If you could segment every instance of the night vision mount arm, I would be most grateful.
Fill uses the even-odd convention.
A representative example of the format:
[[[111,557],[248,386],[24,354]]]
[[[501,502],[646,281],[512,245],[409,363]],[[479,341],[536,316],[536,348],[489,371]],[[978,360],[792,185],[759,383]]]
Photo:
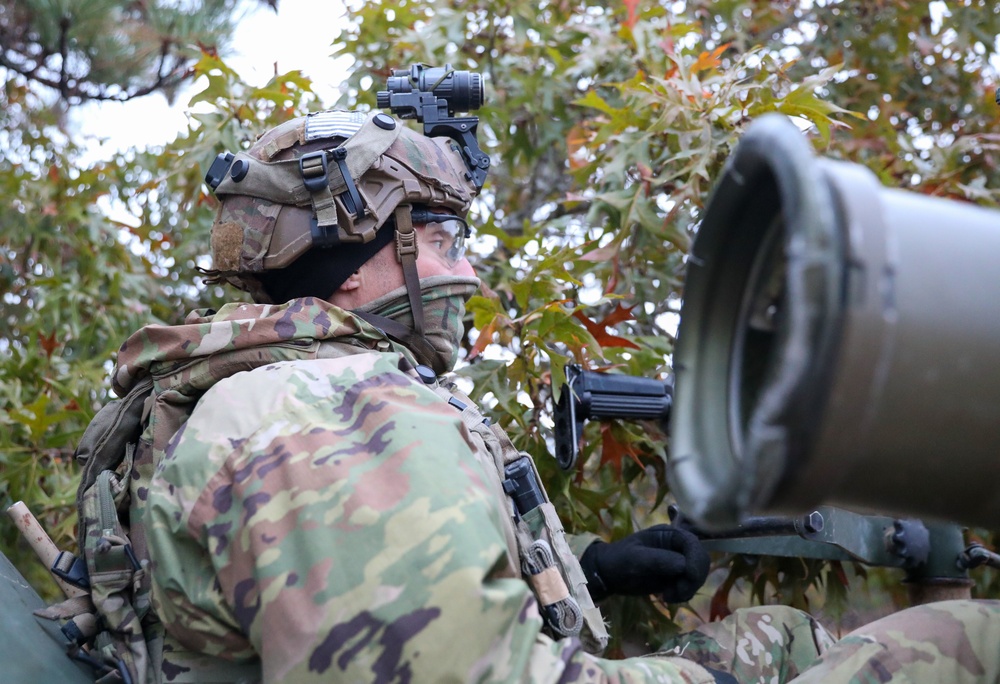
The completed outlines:
[[[440,68],[417,63],[404,70],[394,70],[392,76],[387,79],[386,90],[377,92],[377,106],[403,119],[413,119],[423,124],[423,135],[430,137],[448,136],[459,144],[468,170],[468,176],[480,190],[484,186],[491,159],[480,149],[477,138],[479,118],[473,116],[455,117],[455,111],[476,111],[485,101],[485,89],[481,75],[475,72],[454,70],[449,63]]]

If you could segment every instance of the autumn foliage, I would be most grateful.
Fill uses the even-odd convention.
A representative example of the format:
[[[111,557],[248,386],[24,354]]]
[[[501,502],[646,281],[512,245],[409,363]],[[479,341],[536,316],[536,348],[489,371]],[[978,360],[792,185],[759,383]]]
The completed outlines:
[[[822,154],[866,164],[888,185],[992,205],[1000,198],[1000,111],[992,99],[996,76],[989,63],[1000,28],[1000,4],[970,1],[954,3],[738,1],[639,2],[411,1],[374,0],[350,5],[350,25],[333,37],[338,52],[355,58],[341,105],[370,107],[391,69],[421,62],[482,71],[488,87],[479,140],[494,161],[486,191],[473,208],[475,265],[485,285],[470,303],[463,382],[536,460],[568,529],[614,538],[666,519],[665,455],[670,439],[650,425],[589,422],[576,471],[560,472],[552,457],[552,407],[567,363],[635,375],[668,375],[686,256],[712,185],[749,121],[767,112],[792,116]],[[204,265],[214,201],[200,181],[216,152],[246,146],[258,132],[295,113],[335,104],[318,102],[301,74],[283,74],[262,88],[249,87],[210,49],[187,67],[204,85],[192,103],[208,103],[211,113],[193,116],[191,131],[163,150],[125,154],[98,164],[80,164],[78,148],[54,133],[58,123],[23,80],[10,73],[1,95],[0,190],[8,199],[0,246],[0,286],[4,299],[0,336],[0,491],[7,500],[26,499],[62,544],[72,538],[73,447],[88,419],[108,396],[108,360],[131,329],[151,320],[176,323],[187,309],[215,304],[231,294],[201,284],[195,266]],[[699,609],[703,618],[726,613],[736,601],[779,602],[834,611],[850,584],[847,571],[837,563],[719,557],[720,570]],[[648,601],[629,600],[610,606],[611,623],[627,626],[616,648],[650,644],[670,630],[675,611]],[[3,550],[28,565],[12,534],[4,527]],[[978,592],[997,594],[997,579],[989,573],[980,574]],[[108,220],[107,202],[125,208],[130,220]]]

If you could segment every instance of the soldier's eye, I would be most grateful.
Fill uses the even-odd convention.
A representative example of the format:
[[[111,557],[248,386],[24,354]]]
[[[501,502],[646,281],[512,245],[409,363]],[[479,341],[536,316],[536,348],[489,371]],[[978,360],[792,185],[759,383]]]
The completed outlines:
[[[424,224],[424,229],[421,233],[421,242],[426,248],[447,261],[450,267],[454,267],[464,258],[467,238],[469,231],[466,222],[460,219],[448,219],[437,221],[429,221]]]

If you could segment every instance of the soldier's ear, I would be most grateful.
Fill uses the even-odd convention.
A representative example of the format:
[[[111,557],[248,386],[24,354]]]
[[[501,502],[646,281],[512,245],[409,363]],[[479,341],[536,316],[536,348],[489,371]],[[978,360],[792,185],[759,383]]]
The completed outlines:
[[[356,271],[350,275],[338,289],[337,292],[349,292],[357,289],[361,287],[362,283],[359,271]]]

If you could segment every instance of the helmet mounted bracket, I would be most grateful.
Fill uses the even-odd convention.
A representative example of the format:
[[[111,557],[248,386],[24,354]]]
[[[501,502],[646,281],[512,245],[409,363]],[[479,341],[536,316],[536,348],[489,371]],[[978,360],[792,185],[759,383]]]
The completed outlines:
[[[480,73],[454,70],[449,63],[442,67],[433,67],[423,64],[415,64],[404,70],[395,70],[387,81],[386,90],[377,92],[376,99],[378,108],[386,109],[403,119],[414,119],[423,124],[423,134],[428,137],[447,136],[458,143],[467,169],[466,176],[480,190],[484,185],[491,162],[489,156],[482,151],[477,140],[478,116],[454,117],[455,111],[476,111],[485,101],[485,90]]]

